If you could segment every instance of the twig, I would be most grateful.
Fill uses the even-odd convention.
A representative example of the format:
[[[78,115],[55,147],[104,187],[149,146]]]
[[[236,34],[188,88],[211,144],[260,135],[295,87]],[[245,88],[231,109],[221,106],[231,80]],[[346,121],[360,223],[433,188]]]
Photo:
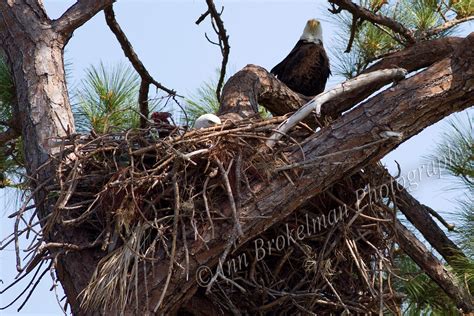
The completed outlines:
[[[430,38],[428,37],[434,36],[440,33],[457,25],[468,21],[474,20],[474,15],[463,18],[451,20],[439,26],[426,31],[421,38],[425,39]]]
[[[430,207],[425,205],[423,205],[430,214],[430,215],[434,217],[444,226],[449,230],[447,231],[454,231],[455,229],[455,225],[451,224],[448,223],[440,214]]]
[[[233,215],[234,223],[236,230],[239,236],[243,236],[243,233],[242,228],[240,223],[239,212],[240,210],[237,209],[236,203],[233,195],[232,190],[227,173],[222,163],[219,159],[216,158],[216,162],[220,171],[222,179],[224,183],[227,194],[232,211]]]
[[[0,307],[0,310],[4,310],[11,306],[12,305],[19,299],[23,296],[23,295],[33,283],[41,268],[44,263],[44,260],[39,267],[38,267],[33,276],[27,285],[22,292],[17,295],[15,299],[8,304],[8,305]],[[22,279],[28,275],[29,274],[23,274],[21,277],[13,282],[8,286],[4,290],[0,291],[0,294],[2,294],[19,282]]]
[[[211,229],[211,236],[213,240],[215,237],[215,231],[213,221],[210,213],[208,200],[207,197],[207,188],[210,178],[211,177],[206,177],[206,179],[203,186],[203,193],[202,193],[204,205],[205,206],[206,214],[208,218]]]
[[[355,15],[353,15],[352,20],[351,31],[349,40],[345,53],[349,53],[351,50],[352,45],[355,38],[355,35],[357,31],[358,21],[358,17]]]
[[[173,268],[176,255],[177,243],[178,227],[180,212],[180,206],[181,208],[180,200],[180,196],[178,183],[177,176],[177,166],[175,163],[173,174],[173,181],[174,203],[174,214],[173,225],[172,246],[171,253],[170,257],[167,277],[159,299],[153,311],[156,313],[158,309],[161,305],[165,297],[173,272]]]
[[[208,10],[202,14],[196,21],[196,23],[195,21],[196,25],[199,25],[209,14],[209,10]]]

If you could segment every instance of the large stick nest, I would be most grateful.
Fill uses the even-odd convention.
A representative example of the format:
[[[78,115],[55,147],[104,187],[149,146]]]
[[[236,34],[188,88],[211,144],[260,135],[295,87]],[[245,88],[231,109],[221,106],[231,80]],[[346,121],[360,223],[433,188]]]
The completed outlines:
[[[311,131],[303,126],[297,127],[271,151],[265,150],[265,142],[283,118],[274,118],[266,121],[251,119],[202,130],[161,132],[154,128],[96,136],[72,136],[61,140],[61,152],[50,161],[57,166],[57,178],[53,190],[49,191],[47,203],[56,205],[43,229],[44,237],[58,229],[75,229],[88,236],[88,244],[74,247],[64,240],[64,251],[92,247],[100,248],[102,258],[89,284],[81,295],[85,309],[124,310],[135,304],[138,310],[138,285],[145,287],[149,271],[164,258],[176,260],[177,247],[184,248],[185,265],[176,265],[168,273],[189,273],[189,253],[194,243],[204,244],[222,237],[215,235],[216,228],[225,225],[231,226],[232,237],[217,269],[222,272],[195,293],[195,298],[207,302],[206,308],[215,313],[282,314],[319,312],[317,314],[367,312],[377,312],[389,309],[396,313],[399,300],[391,285],[392,274],[391,259],[395,245],[384,227],[392,220],[386,206],[374,204],[360,212],[356,211],[356,190],[364,186],[367,179],[363,173],[358,173],[342,181],[309,201],[289,218],[235,249],[241,229],[241,220],[250,220],[240,213],[242,192],[252,195],[252,183],[270,181],[277,176],[285,176],[290,181],[297,181],[297,170],[275,172],[277,168],[288,163],[286,152],[295,150]],[[304,227],[303,238],[297,239],[298,227]]]

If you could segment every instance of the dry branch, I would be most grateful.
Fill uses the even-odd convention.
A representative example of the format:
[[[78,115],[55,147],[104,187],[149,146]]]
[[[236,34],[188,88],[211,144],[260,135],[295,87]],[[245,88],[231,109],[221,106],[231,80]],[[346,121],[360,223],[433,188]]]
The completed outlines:
[[[200,24],[209,14],[211,17],[211,23],[215,32],[218,37],[218,43],[212,41],[206,36],[209,42],[216,45],[220,48],[222,56],[222,60],[220,70],[220,74],[217,85],[216,90],[216,95],[219,102],[221,101],[221,92],[224,82],[226,73],[226,69],[230,52],[229,37],[225,28],[223,21],[221,17],[222,11],[219,13],[216,8],[213,0],[205,0],[208,6],[208,10],[199,17],[195,23]]]
[[[333,99],[338,98],[344,99],[348,95],[352,95],[353,91],[366,90],[376,82],[398,81],[404,78],[406,74],[406,70],[402,69],[385,69],[361,75],[342,83],[331,89],[318,95],[309,102],[303,106],[284,122],[280,126],[265,144],[271,149],[277,141],[283,137],[290,129],[303,120],[315,110],[317,116],[321,116],[321,107],[327,102]]]
[[[445,23],[439,26],[429,30],[424,33],[422,37],[424,38],[428,38],[432,36],[434,36],[462,23],[474,20],[474,16],[469,16],[459,19],[455,19],[448,21]]]

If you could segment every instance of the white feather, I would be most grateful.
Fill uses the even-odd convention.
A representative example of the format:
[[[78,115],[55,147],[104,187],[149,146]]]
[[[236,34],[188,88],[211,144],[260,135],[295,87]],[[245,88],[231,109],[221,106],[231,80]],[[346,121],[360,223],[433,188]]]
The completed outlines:
[[[197,118],[194,124],[194,128],[198,129],[203,128],[205,128],[220,124],[221,124],[221,122],[220,118],[213,114],[204,114]]]
[[[307,42],[310,42],[318,44],[322,44],[323,42],[322,27],[320,21],[315,19],[312,19],[307,22],[302,35],[299,40],[303,40]]]

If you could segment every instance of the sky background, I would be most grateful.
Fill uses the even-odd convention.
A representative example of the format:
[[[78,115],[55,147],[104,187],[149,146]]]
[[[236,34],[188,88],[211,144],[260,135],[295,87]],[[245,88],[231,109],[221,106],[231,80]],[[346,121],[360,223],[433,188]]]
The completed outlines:
[[[221,62],[219,47],[210,44],[204,37],[205,31],[212,39],[214,35],[208,19],[197,26],[194,22],[207,8],[204,0],[195,1],[119,0],[115,7],[116,17],[142,61],[157,81],[185,96],[191,96],[202,83],[216,78],[216,70]],[[232,74],[248,64],[257,64],[269,70],[287,55],[298,39],[308,18],[317,18],[322,21],[325,46],[334,62],[332,49],[336,46],[336,34],[340,28],[331,18],[325,6],[326,0],[300,1],[225,1],[225,9],[222,17],[229,35],[231,49],[227,73]],[[91,65],[98,65],[101,61],[110,66],[127,62],[114,36],[106,25],[103,14],[100,13],[75,32],[66,49],[66,61],[72,64],[71,79],[72,87],[79,85],[86,68]],[[383,161],[394,174],[396,170],[395,159],[401,166],[403,175],[418,170],[426,170],[428,162],[424,157],[432,153],[447,125],[446,119],[424,130],[385,157]],[[456,199],[461,197],[462,193],[452,189],[452,181],[444,175],[429,177],[425,176],[420,179],[415,179],[412,194],[422,202],[454,220],[456,211]],[[22,315],[61,315],[54,293],[49,291],[52,285],[50,277],[46,276],[21,312]],[[6,217],[18,208],[18,193],[11,190],[0,190],[0,240],[12,230],[13,222]],[[13,280],[16,275],[14,249],[10,247],[0,253],[0,288],[2,289]],[[58,18],[74,1],[44,0],[50,18]],[[0,305],[6,305],[23,290],[24,282],[10,291],[0,295]],[[6,311],[0,311],[0,315],[17,315],[16,309],[21,305],[22,299]],[[463,36],[474,30],[473,23],[464,25],[459,35]],[[342,77],[332,76],[327,84],[328,88],[342,81]],[[218,9],[222,2],[217,2]]]

